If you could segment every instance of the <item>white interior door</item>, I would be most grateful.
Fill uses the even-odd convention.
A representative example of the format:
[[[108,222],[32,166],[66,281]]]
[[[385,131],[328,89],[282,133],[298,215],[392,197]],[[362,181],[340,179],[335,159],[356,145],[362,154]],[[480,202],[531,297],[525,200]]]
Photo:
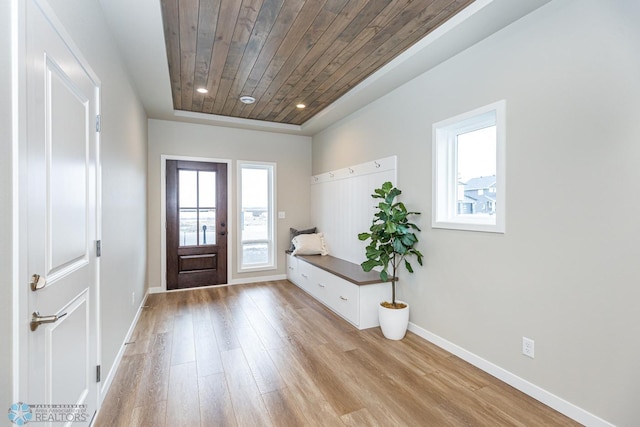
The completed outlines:
[[[26,12],[27,168],[27,197],[28,273],[42,276],[41,289],[29,292],[29,314],[38,312],[53,322],[41,324],[28,334],[28,403],[32,405],[86,405],[73,417],[65,410],[49,412],[50,425],[83,425],[77,421],[90,421],[98,405],[98,389],[96,370],[98,357],[97,296],[98,275],[96,250],[97,228],[97,151],[98,137],[96,122],[98,111],[99,85],[49,10],[43,11],[37,0],[27,0]],[[33,421],[38,421],[36,409],[32,406]]]

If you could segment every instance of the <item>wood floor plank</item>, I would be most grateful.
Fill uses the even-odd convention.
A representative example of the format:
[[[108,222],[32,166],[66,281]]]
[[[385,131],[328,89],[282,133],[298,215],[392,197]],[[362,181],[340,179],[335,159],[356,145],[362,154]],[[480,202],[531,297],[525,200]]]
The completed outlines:
[[[196,425],[200,425],[200,406],[198,390],[198,382],[195,362],[190,362],[177,365],[171,366],[169,384],[169,389],[166,407],[166,425],[174,427],[179,426],[190,427]]]
[[[166,400],[164,401],[160,401],[143,406],[137,406],[132,413],[131,422],[129,423],[129,427],[165,427],[166,413]]]
[[[279,427],[295,427],[309,425],[310,423],[304,413],[304,411],[292,395],[288,388],[282,388],[262,395],[263,399],[271,417],[272,423]]]
[[[414,389],[404,383],[397,373],[404,368],[396,364],[386,364],[378,358],[379,354],[375,354],[371,349],[363,348],[334,355],[342,358],[338,364],[349,371],[350,385],[362,390],[373,391],[374,396],[367,395],[370,408],[375,395],[381,398],[390,416],[400,418],[402,424],[410,425],[418,420],[425,420],[430,425],[448,425],[435,408],[440,402],[433,397],[429,390],[419,389]],[[418,378],[411,379],[413,386],[418,382]]]
[[[552,410],[540,410],[543,405],[521,392],[505,384],[493,385],[478,390],[477,395],[481,397],[483,401],[494,407],[500,408],[500,410],[508,414],[527,425],[544,425],[573,426],[580,426],[580,424],[557,412]]]
[[[391,421],[389,420],[382,419],[373,415],[366,407],[361,409],[341,416],[341,421],[346,425],[352,427],[366,426],[375,427],[384,427],[390,425],[398,426],[397,423],[390,424]]]
[[[201,426],[235,427],[237,424],[224,372],[216,374],[198,378],[198,387],[200,404]]]
[[[252,345],[243,345],[242,348],[248,364],[258,388],[261,393],[266,393],[283,388],[284,384],[276,368],[271,360],[267,351],[260,346]],[[244,339],[248,334],[243,334]]]
[[[401,341],[386,341],[377,327],[361,332],[287,281],[273,281],[249,285],[203,289],[151,295],[134,331],[135,342],[128,346],[96,421],[95,426],[261,426],[418,426],[579,426],[571,420],[411,332]]]
[[[148,307],[149,313],[155,314],[155,320],[153,328],[151,332],[155,334],[173,331],[173,327],[175,314],[175,303],[168,295],[170,294],[155,294],[148,297],[146,304]]]
[[[307,323],[312,325],[317,329],[317,333],[327,342],[331,341],[334,344],[342,351],[351,350],[357,348],[361,340],[356,335],[356,329],[334,313],[319,313],[312,309],[308,308],[304,308],[297,311]]]
[[[240,303],[245,314],[251,325],[258,335],[265,349],[278,348],[282,347],[287,344],[278,333],[271,325],[260,309],[253,300],[253,295],[257,292],[255,292],[260,286],[253,285],[255,286],[249,286],[240,298]]]
[[[211,303],[210,311],[211,319],[217,341],[218,347],[221,352],[240,348],[240,344],[235,334],[231,314],[222,299],[218,298]],[[224,291],[216,289],[220,293]]]
[[[173,331],[172,357],[171,362],[172,365],[177,365],[195,361],[196,357],[195,352],[194,329],[192,315],[188,314],[181,314],[183,315],[176,316]]]
[[[194,324],[195,349],[197,369],[199,377],[212,375],[212,374],[224,372],[217,341],[211,321],[200,321]]]
[[[258,388],[241,348],[228,351],[222,352],[221,355],[225,371],[225,376],[236,417],[238,424],[242,426],[272,426],[270,421],[269,414],[265,406]]]
[[[145,406],[150,407],[159,401],[165,401],[168,395],[171,360],[173,335],[167,332],[154,335],[154,342],[150,352],[145,360],[145,365],[141,376],[136,398],[136,406]]]
[[[333,408],[326,400],[324,396],[318,387],[314,378],[302,367],[297,358],[291,357],[291,349],[287,347],[269,350],[270,356],[279,370],[280,374],[287,385],[290,394],[294,399],[296,406],[302,409],[309,422],[309,425],[320,426],[341,426],[342,422]]]
[[[360,396],[360,391],[353,390],[345,379],[350,377],[350,372],[343,369],[345,366],[335,365],[335,360],[327,359],[325,355],[333,352],[327,350],[327,346],[317,346],[311,351],[307,351],[301,347],[297,349],[295,356],[291,355],[291,357],[297,357],[300,363],[310,376],[314,378],[316,384],[323,394],[326,400],[330,403],[334,410],[339,416],[359,410],[365,406]]]
[[[123,356],[109,391],[101,408],[95,426],[129,426],[129,421],[132,415],[135,405],[136,396],[145,362],[144,355]]]

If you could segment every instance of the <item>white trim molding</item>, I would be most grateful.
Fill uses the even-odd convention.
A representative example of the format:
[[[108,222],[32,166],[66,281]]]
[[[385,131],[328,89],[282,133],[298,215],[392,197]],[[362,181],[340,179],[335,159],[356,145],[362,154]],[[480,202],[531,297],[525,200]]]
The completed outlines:
[[[546,390],[504,369],[437,335],[411,322],[410,321],[408,330],[439,347],[449,352],[498,379],[572,419],[586,426],[593,427],[615,427],[614,425],[561,398]]]
[[[493,103],[436,123],[432,124],[432,228],[436,228],[501,233],[505,233],[506,199],[506,100],[501,100]],[[495,157],[491,156],[495,162],[495,192],[493,196],[494,211],[490,213],[480,213],[464,214],[458,211],[458,203],[462,201],[462,182],[459,158],[460,137],[464,134],[495,126]],[[481,162],[490,164],[491,160],[489,156]]]
[[[141,302],[124,339],[119,351],[116,356],[113,364],[107,375],[102,382],[99,394],[99,401],[100,403],[98,411],[94,417],[94,421],[97,417],[103,402],[107,394],[112,383],[125,351],[125,346],[129,341],[140,317],[142,310],[146,305],[147,298],[150,293],[148,290]]]

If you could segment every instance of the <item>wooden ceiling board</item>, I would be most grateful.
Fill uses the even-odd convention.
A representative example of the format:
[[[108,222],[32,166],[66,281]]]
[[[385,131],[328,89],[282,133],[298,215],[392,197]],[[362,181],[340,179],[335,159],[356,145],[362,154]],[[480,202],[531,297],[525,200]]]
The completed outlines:
[[[390,31],[380,31],[374,38],[371,43],[351,55],[350,61],[340,68],[326,75],[323,83],[315,88],[312,95],[308,98],[311,107],[320,106],[324,107],[334,101],[328,92],[330,87],[335,88],[338,92],[345,93],[392,59],[422,38],[424,34],[430,32],[451,16],[451,10],[458,10],[461,4],[467,5],[471,2],[467,0],[452,1],[448,0],[435,1],[428,7],[415,13],[404,13],[403,15],[416,17],[408,24],[403,20],[399,20],[400,24],[405,23],[398,29],[391,24],[387,27]],[[303,123],[311,117],[310,112],[314,109],[299,111],[289,106],[282,112],[290,114],[277,116],[273,121],[289,122],[293,121]],[[433,16],[432,11],[440,11],[437,15]],[[417,28],[416,24],[421,24]]]
[[[325,5],[318,13],[308,27],[305,33],[296,43],[293,49],[280,68],[270,68],[275,75],[272,77],[267,75],[260,82],[252,94],[257,99],[256,104],[245,106],[241,117],[248,118],[259,118],[258,115],[268,103],[277,101],[273,98],[279,89],[289,77],[299,64],[314,47],[316,43],[336,17],[338,13],[334,11],[340,3],[344,6],[348,0],[328,0]],[[288,43],[286,38],[281,47]]]
[[[263,76],[266,69],[273,59],[292,27],[306,2],[303,0],[288,1],[283,7],[269,34],[267,39],[259,53],[254,60],[251,67],[240,67],[244,72],[235,79],[237,84],[234,88],[238,97],[246,93],[252,93],[259,80]],[[241,114],[242,108],[245,104],[236,102],[232,99],[227,99],[226,114],[237,117]]]
[[[348,25],[351,21],[366,4],[369,0],[349,0],[339,15],[338,13],[331,24],[320,37],[287,77],[283,85],[277,88],[273,96],[267,96],[268,99],[263,100],[262,109],[256,108],[253,113],[255,118],[262,120],[274,121],[268,119],[275,108],[280,108],[285,99],[290,100],[297,96],[297,93],[292,93],[295,89],[298,82],[306,77],[309,73],[313,72],[312,68],[321,57],[326,54],[329,49],[339,49],[340,45],[337,38]]]
[[[470,4],[473,0],[206,0],[161,0],[165,38],[174,109],[219,115],[299,125],[310,119],[401,53]],[[244,94],[257,98],[255,104],[245,105],[238,100]],[[202,86],[209,92],[203,95],[195,90]],[[305,109],[295,108],[299,101],[308,105]]]

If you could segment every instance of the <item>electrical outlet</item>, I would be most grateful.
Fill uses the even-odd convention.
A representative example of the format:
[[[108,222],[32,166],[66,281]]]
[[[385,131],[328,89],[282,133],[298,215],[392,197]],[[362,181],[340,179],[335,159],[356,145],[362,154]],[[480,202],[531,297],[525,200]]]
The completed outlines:
[[[522,354],[531,358],[534,358],[535,348],[535,344],[534,340],[524,337],[522,339]]]

